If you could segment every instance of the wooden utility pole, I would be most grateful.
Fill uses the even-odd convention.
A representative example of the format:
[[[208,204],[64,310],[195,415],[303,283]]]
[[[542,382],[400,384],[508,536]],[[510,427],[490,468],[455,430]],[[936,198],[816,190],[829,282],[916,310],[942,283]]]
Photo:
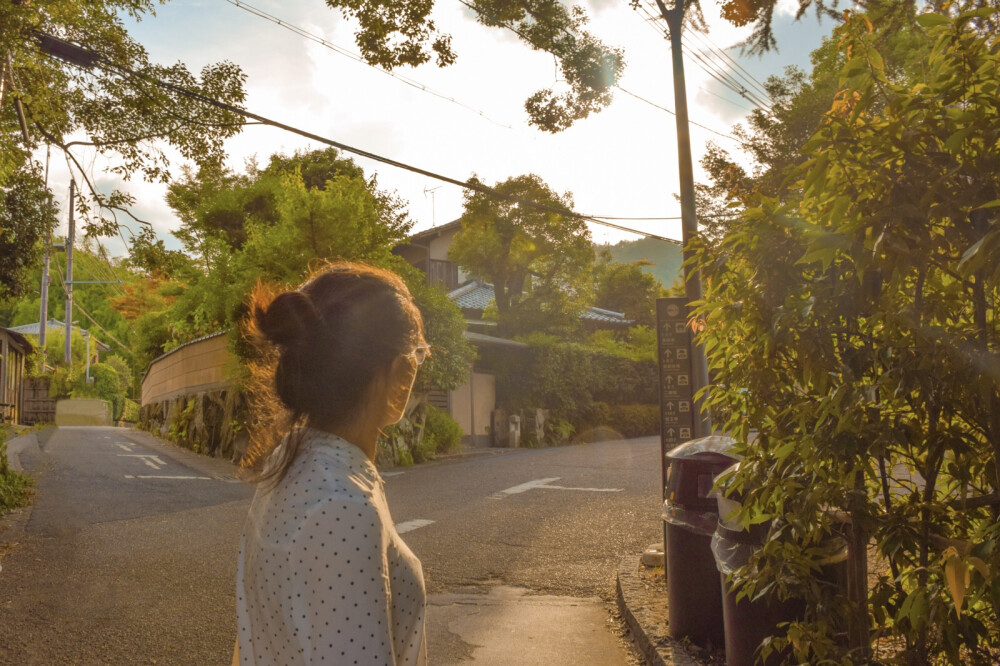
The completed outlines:
[[[41,352],[44,366],[48,312],[48,302],[50,259],[52,248],[51,229],[46,236],[45,249],[40,289],[41,295],[40,314],[39,345]],[[48,181],[51,145],[47,145],[45,177],[46,190],[51,200],[51,195],[48,189]]]
[[[690,242],[698,233],[691,145],[681,37],[687,0],[676,0],[674,9],[668,9],[662,0],[657,0],[657,4],[668,25],[671,45],[673,79],[675,103],[682,225],[683,253],[685,261],[685,293],[688,303],[702,299],[701,272],[687,261],[691,258]],[[693,343],[691,349],[692,389],[696,393],[708,385],[707,359],[702,344]],[[703,400],[697,400],[694,438],[712,435],[711,416],[701,408]]]
[[[73,299],[73,249],[75,238],[74,206],[75,202],[75,181],[71,179],[70,188],[68,226],[68,232],[66,244],[67,262],[65,282],[66,293],[65,350],[65,362],[67,366],[71,366],[71,346]]]

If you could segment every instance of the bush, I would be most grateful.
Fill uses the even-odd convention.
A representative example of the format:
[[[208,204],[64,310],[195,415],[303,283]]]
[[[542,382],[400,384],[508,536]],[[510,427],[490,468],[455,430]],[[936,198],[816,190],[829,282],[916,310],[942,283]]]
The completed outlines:
[[[120,420],[129,423],[137,423],[139,418],[139,413],[140,407],[138,402],[125,398],[123,411]]]
[[[627,438],[660,434],[660,415],[658,405],[652,404],[610,405],[602,402],[595,402],[587,408],[579,411],[575,419],[577,432],[602,426],[608,427]]]
[[[461,443],[461,439],[464,433],[459,423],[443,411],[428,404],[423,438],[424,448],[436,453],[443,453],[457,449]]]
[[[504,408],[512,411],[540,408],[549,410],[552,417],[577,422],[581,410],[587,410],[597,403],[622,404],[653,404],[658,402],[658,367],[655,361],[632,358],[540,336],[527,338],[528,349],[481,349],[483,364],[496,374],[498,401]]]
[[[21,473],[9,468],[7,460],[7,448],[5,440],[7,432],[6,427],[0,426],[0,515],[3,515],[15,509],[28,503],[31,496],[31,489],[33,482],[31,478]]]

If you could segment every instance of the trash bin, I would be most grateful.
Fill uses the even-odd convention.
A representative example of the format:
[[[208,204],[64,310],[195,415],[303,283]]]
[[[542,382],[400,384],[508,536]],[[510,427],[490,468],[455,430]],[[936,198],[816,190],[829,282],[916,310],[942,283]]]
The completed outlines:
[[[701,647],[718,647],[723,646],[724,636],[720,580],[711,551],[711,541],[718,522],[717,501],[710,493],[715,477],[738,460],[732,452],[736,440],[722,436],[710,436],[687,442],[673,449],[666,456],[668,464],[666,496],[664,503],[666,572],[668,597],[669,633],[674,638],[687,638]]]
[[[771,524],[757,524],[745,529],[731,517],[740,507],[740,497],[734,494],[726,498],[721,490],[717,495],[719,520],[711,545],[722,588],[722,606],[725,634],[726,666],[776,666],[787,662],[791,655],[787,653],[773,653],[764,661],[757,661],[756,652],[764,639],[780,632],[778,625],[804,618],[805,600],[795,598],[780,600],[775,596],[768,596],[752,601],[745,597],[737,601],[737,592],[727,580],[728,575],[749,562],[752,555],[760,550],[767,539]],[[847,543],[841,537],[832,536],[829,545],[834,554],[822,563],[821,575],[824,580],[839,586],[846,592]]]

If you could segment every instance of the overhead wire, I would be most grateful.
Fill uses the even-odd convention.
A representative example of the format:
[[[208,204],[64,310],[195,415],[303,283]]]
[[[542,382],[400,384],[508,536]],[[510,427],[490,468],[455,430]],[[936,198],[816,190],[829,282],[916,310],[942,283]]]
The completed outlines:
[[[656,23],[662,20],[658,9],[641,2],[633,3],[633,9],[643,14],[642,21],[661,39],[669,39],[669,34],[665,27],[657,27]],[[716,72],[708,71],[704,65],[697,63],[708,74],[730,90],[740,96],[746,98],[741,92],[741,87],[725,80],[725,75],[721,76]],[[732,105],[745,110],[752,110],[743,105],[720,94],[706,87],[701,87],[700,89]],[[682,44],[682,48],[697,60],[702,59],[691,48]],[[756,106],[759,106],[754,100],[747,100]],[[727,138],[738,140],[727,134]]]
[[[749,85],[755,88],[761,93],[769,98],[770,94],[767,89],[765,84],[758,79],[741,65],[739,61],[729,55],[726,49],[719,46],[708,34],[697,31],[691,31],[693,36],[710,50],[719,55],[734,66],[733,71]]]
[[[107,330],[98,322],[78,303],[74,301],[73,308],[80,311],[87,319],[110,339],[124,349],[132,350],[132,347],[123,343]],[[60,288],[68,298],[69,293],[66,287],[65,280],[61,267],[56,263],[56,268],[60,283]],[[66,313],[66,318],[71,319],[71,313]],[[68,322],[72,327],[72,322]]]
[[[412,165],[337,141],[264,116],[167,81],[161,80],[118,64],[109,62],[95,53],[94,65],[117,74],[142,78],[155,85],[171,92],[242,117],[255,120],[262,124],[271,126],[373,161],[391,166],[492,197],[550,213],[555,213],[642,236],[680,245],[679,240],[615,224],[593,216],[583,214],[567,209],[506,195],[490,187],[471,181],[465,181]],[[72,64],[81,65],[70,59],[66,60]]]
[[[463,108],[478,115],[488,121],[506,129],[513,129],[511,125],[503,123],[492,118],[482,110],[467,104],[451,96],[437,91],[426,85],[399,73],[369,63],[360,55],[329,41],[322,37],[240,0],[225,0],[229,3],[242,10],[271,22],[291,32],[320,45],[336,53],[391,77],[411,87]]]

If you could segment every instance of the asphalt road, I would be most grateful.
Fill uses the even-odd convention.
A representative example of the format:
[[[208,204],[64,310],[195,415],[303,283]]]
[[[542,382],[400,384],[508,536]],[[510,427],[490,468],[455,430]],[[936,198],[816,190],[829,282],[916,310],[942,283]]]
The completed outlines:
[[[36,478],[38,496],[17,542],[0,559],[0,664],[227,664],[235,633],[235,556],[252,489],[234,479],[234,466],[160,442],[145,433],[112,428],[60,428],[36,454],[25,454],[21,461]],[[391,511],[399,529],[423,563],[429,592],[428,637],[431,664],[634,664],[637,660],[614,617],[614,572],[623,554],[635,554],[662,535],[658,504],[659,461],[657,440],[647,439],[547,449],[503,451],[384,472]],[[7,519],[6,535],[17,534],[15,516]]]

